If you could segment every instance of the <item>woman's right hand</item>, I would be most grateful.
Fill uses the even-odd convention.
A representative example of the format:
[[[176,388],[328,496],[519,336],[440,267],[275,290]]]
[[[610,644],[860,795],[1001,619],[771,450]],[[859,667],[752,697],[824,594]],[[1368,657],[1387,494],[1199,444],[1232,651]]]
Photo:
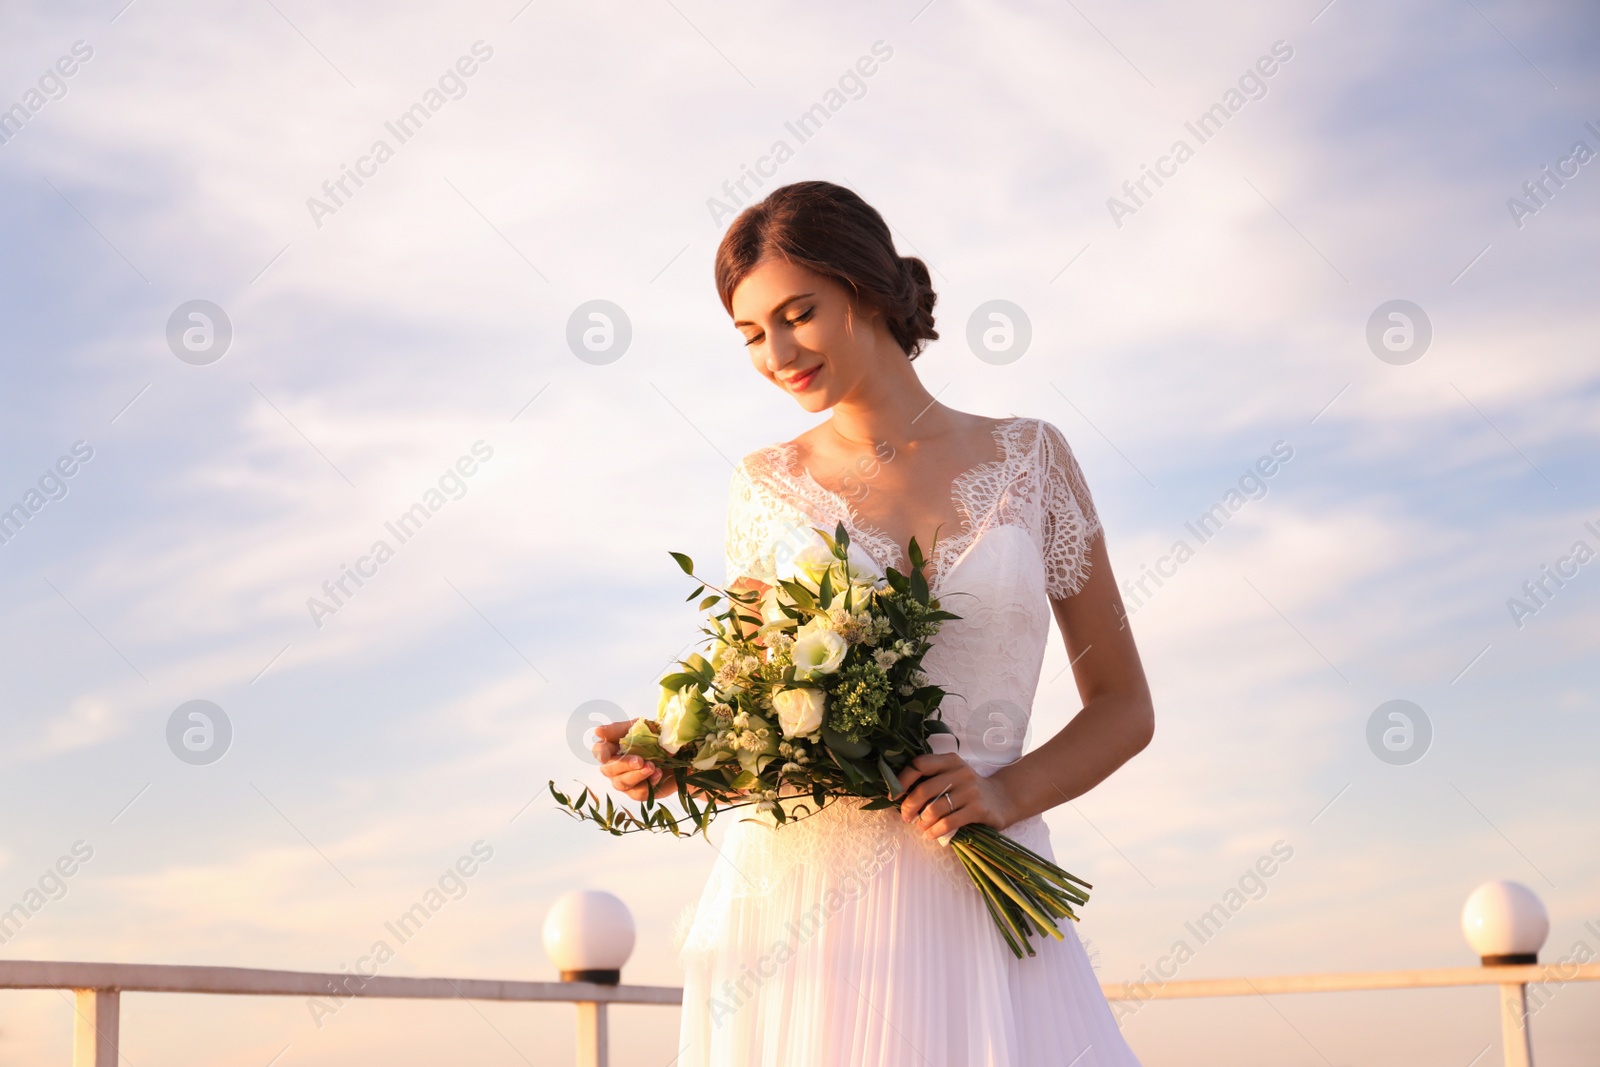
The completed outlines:
[[[675,774],[642,757],[622,754],[618,742],[628,731],[636,720],[631,719],[598,726],[595,732],[598,739],[592,750],[599,762],[601,771],[610,779],[612,787],[634,800],[641,801],[648,799],[650,783],[654,782],[656,799],[663,799],[675,795],[677,786]]]

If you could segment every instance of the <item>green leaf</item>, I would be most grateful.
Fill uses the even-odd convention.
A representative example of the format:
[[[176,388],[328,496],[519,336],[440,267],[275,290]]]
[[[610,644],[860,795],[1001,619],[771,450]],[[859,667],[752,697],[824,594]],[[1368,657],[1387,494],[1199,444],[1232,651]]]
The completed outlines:
[[[929,588],[925,578],[920,568],[913,571],[910,577],[910,589],[912,597],[920,604],[926,606],[929,601]]]
[[[887,787],[889,798],[897,798],[903,795],[905,791],[894,771],[882,757],[877,760],[879,770]]]
[[[832,750],[849,759],[858,759],[864,757],[870,753],[871,747],[867,742],[852,740],[828,727],[824,726],[821,731],[824,742]]]
[[[831,581],[832,573],[831,568],[825,572],[819,585],[818,605],[825,610],[830,607],[834,595]]]
[[[925,562],[921,549],[913,535],[909,540],[908,549],[908,557],[912,565],[914,572],[922,569]]]
[[[661,688],[676,691],[686,685],[696,684],[701,680],[697,675],[685,672],[677,672],[664,676],[660,681]]]
[[[678,564],[684,573],[693,576],[694,564],[692,560],[688,555],[674,551],[668,552]]]
[[[702,583],[694,589],[690,594],[684,598],[686,602],[693,599],[704,591],[705,587]]]
[[[842,559],[847,558],[847,552],[850,542],[848,533],[842,520],[837,523],[834,539],[838,546],[834,549],[835,555]]]
[[[713,594],[705,597],[698,606],[698,610],[704,611],[715,605],[721,599],[720,595]]]
[[[779,583],[798,607],[810,613],[816,613],[818,609],[815,599],[809,590],[798,582],[783,578]]]
[[[885,598],[880,598],[877,603],[882,607],[897,635],[910,639],[909,622],[902,608],[891,599]]]

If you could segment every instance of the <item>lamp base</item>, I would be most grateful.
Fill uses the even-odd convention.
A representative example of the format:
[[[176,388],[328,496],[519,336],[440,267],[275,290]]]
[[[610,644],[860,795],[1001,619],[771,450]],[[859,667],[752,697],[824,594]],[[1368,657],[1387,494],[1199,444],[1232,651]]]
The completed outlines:
[[[614,970],[564,970],[560,972],[560,979],[564,982],[586,982],[598,984],[613,985],[620,985],[620,969]]]
[[[1502,966],[1535,964],[1538,962],[1536,953],[1527,953],[1525,954],[1518,954],[1483,956],[1481,960],[1484,966]]]

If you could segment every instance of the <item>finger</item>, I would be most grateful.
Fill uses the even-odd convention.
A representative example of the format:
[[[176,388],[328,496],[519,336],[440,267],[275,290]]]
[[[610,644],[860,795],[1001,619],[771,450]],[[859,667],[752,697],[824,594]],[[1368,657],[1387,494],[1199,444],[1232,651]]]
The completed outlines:
[[[963,783],[958,773],[952,772],[922,779],[901,804],[901,812],[909,822],[928,816],[928,806],[933,805],[933,801]]]
[[[592,746],[592,754],[602,764],[617,758],[621,754],[620,746],[614,742],[608,741],[601,741]]]
[[[965,760],[955,753],[945,754],[926,753],[916,757],[911,761],[911,765],[924,774],[933,774],[949,770],[955,767],[965,765]]]
[[[909,821],[918,817],[923,809],[929,802],[957,784],[958,780],[956,772],[949,772],[922,779],[901,802],[902,818]]]
[[[614,784],[618,784],[625,780],[634,781],[641,781],[650,776],[652,772],[659,769],[656,765],[636,757],[624,757],[602,766],[602,772],[612,779]]]
[[[630,719],[596,726],[594,733],[601,741],[610,742],[617,741],[625,735],[636,720]]]
[[[955,832],[960,827],[976,821],[975,807],[956,801],[956,807],[924,828],[922,832],[930,840],[937,840]]]
[[[601,763],[600,770],[608,777],[613,778],[628,771],[638,769],[644,765],[644,761],[639,757],[621,756]]]
[[[639,788],[659,774],[659,769],[646,767],[642,769],[627,771],[613,778],[613,787],[619,790],[628,791]]]

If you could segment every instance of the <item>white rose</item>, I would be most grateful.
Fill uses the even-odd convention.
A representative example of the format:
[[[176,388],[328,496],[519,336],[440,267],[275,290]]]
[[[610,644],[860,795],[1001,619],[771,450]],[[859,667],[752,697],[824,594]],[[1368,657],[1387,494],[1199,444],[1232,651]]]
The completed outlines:
[[[886,583],[873,559],[853,541],[847,548],[847,560],[842,562],[836,558],[826,542],[813,530],[810,537],[792,557],[780,563],[776,570],[777,578],[798,581],[814,593],[819,591],[823,575],[832,569],[834,589],[842,591],[845,581],[844,569],[848,565],[850,581],[872,588],[880,588]]]
[[[809,680],[819,674],[835,673],[842,664],[848,650],[848,644],[842,636],[827,627],[826,616],[819,616],[814,618],[797,632],[790,655],[796,668],[796,677]]]
[[[822,725],[825,706],[825,695],[822,690],[809,688],[779,690],[772,698],[773,705],[777,712],[780,727],[784,737],[788,738],[815,733]]]
[[[776,571],[776,578],[797,581],[813,590],[817,589],[822,576],[834,561],[834,556],[826,543],[812,530],[808,538],[789,559],[779,561]]]

